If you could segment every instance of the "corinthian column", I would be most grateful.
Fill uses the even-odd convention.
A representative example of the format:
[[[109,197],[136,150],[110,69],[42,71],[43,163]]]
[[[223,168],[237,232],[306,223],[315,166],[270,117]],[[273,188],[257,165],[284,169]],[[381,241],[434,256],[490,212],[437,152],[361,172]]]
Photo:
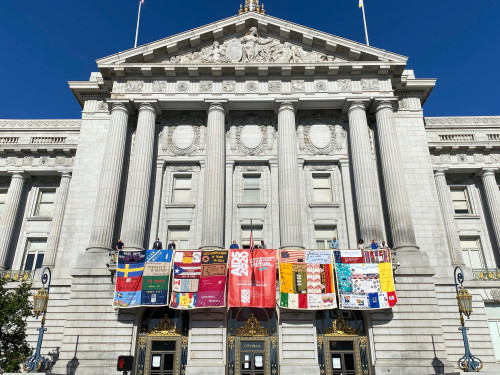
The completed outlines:
[[[353,173],[360,233],[361,237],[367,245],[372,238],[380,241],[384,239],[382,224],[382,217],[379,197],[380,197],[378,180],[372,155],[367,122],[365,104],[360,101],[351,103],[348,111],[349,125],[349,133]]]
[[[127,131],[128,117],[128,111],[124,104],[119,102],[115,102],[112,107],[111,116],[101,171],[98,191],[90,237],[90,244],[86,251],[95,252],[108,252],[111,248],[121,181]]]
[[[451,259],[453,265],[463,265],[462,251],[460,241],[458,234],[458,229],[454,215],[454,209],[450,189],[446,181],[445,171],[441,170],[436,170],[434,173],[436,187],[444,226]]]
[[[51,223],[50,233],[48,239],[43,264],[45,266],[54,267],[56,258],[58,245],[63,221],[65,207],[71,178],[71,173],[67,172],[62,172],[60,184],[58,189],[54,206],[54,211]]]
[[[21,202],[21,199],[24,182],[24,178],[21,173],[15,171],[12,175],[4,206],[4,210],[0,219],[0,269],[5,269],[7,261],[9,247],[12,239],[12,235],[14,228],[18,212],[18,208]]]
[[[300,201],[298,171],[295,111],[291,102],[282,102],[278,110],[278,171],[280,230],[281,248],[292,248],[303,247],[300,211]]]
[[[132,158],[130,163],[126,195],[123,221],[121,231],[121,235],[127,249],[140,250],[144,250],[144,241],[147,218],[150,188],[154,153],[155,135],[156,131],[155,126],[156,114],[153,106],[149,103],[141,103],[139,110],[138,121]]]
[[[225,169],[225,116],[224,109],[221,103],[216,102],[211,104],[208,110],[206,146],[206,156],[205,179],[204,184],[205,194],[203,208],[203,216],[201,248],[224,248],[223,237],[224,239],[224,223]]]
[[[484,187],[486,195],[486,199],[489,212],[497,243],[497,248],[500,249],[500,193],[498,185],[495,176],[495,171],[492,169],[484,169],[482,175],[482,180]]]
[[[384,184],[389,214],[394,249],[413,250],[418,250],[416,243],[415,233],[413,225],[405,180],[405,172],[403,167],[401,155],[396,134],[393,107],[391,101],[382,101],[377,104],[376,115],[377,131]]]

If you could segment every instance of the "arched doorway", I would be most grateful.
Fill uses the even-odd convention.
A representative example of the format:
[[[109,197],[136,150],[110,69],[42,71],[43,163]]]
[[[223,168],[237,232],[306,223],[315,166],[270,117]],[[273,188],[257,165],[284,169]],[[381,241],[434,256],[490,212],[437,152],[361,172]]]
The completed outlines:
[[[187,360],[188,333],[189,331],[189,317],[187,312],[169,309],[168,307],[160,307],[156,308],[149,308],[144,311],[139,331],[137,354],[136,375],[171,375],[183,373]]]
[[[278,375],[279,371],[278,366],[278,345],[276,309],[245,308],[230,308],[228,314],[227,337],[227,375],[268,375],[266,374]]]
[[[364,320],[361,312],[357,311],[347,311],[346,310],[325,310],[316,312],[316,323],[318,347],[318,357],[321,373],[327,375],[371,375],[371,369],[367,336]]]

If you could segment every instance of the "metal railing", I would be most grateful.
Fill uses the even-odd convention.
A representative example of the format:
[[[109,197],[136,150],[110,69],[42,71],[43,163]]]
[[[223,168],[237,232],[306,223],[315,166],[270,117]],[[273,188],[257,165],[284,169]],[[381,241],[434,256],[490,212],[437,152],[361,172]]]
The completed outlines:
[[[34,270],[4,270],[0,271],[0,278],[7,280],[9,282],[15,282],[32,280],[34,276],[35,272]]]
[[[473,276],[473,280],[486,281],[491,281],[500,280],[500,269],[490,269],[484,268],[486,269],[474,269],[472,270]]]

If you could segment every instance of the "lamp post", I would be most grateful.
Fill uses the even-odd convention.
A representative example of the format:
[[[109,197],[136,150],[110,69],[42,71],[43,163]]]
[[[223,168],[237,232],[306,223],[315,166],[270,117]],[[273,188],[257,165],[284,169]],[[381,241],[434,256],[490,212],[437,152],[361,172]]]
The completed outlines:
[[[37,329],[39,332],[37,346],[35,352],[35,354],[26,359],[23,364],[24,370],[28,372],[42,372],[48,370],[49,364],[49,360],[46,358],[40,355],[44,332],[48,329],[44,328],[45,323],[45,319],[49,297],[51,274],[49,267],[45,267],[42,272],[41,276],[42,288],[34,295],[34,304],[33,311],[37,320],[40,315],[43,315],[41,322],[41,327]],[[47,283],[47,288],[45,291],[45,286]]]
[[[481,370],[483,366],[482,360],[471,354],[468,341],[467,334],[468,327],[466,329],[463,314],[469,319],[472,312],[472,295],[463,286],[464,276],[462,268],[460,266],[456,266],[454,272],[454,279],[456,291],[456,296],[460,314],[460,322],[462,326],[458,328],[462,333],[465,351],[465,355],[458,360],[458,364],[461,369],[466,372],[473,371],[477,372]]]

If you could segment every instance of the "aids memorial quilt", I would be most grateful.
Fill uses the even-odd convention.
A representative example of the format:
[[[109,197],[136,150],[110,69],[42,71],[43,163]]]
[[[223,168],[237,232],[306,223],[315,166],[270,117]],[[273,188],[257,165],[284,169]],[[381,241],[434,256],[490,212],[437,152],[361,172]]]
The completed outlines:
[[[279,306],[283,308],[294,309],[306,309],[310,310],[323,309],[331,309],[337,307],[336,297],[334,287],[334,279],[332,253],[330,250],[281,250],[279,253],[279,267],[280,295]]]
[[[204,251],[176,251],[174,255],[174,270],[172,290],[172,296],[170,306],[177,309],[191,309],[202,308],[225,307],[226,303],[225,297],[227,273],[227,265],[228,251],[202,250]]]
[[[252,251],[245,249],[235,249],[230,251],[229,256],[229,279],[228,302],[229,307],[245,307],[274,308],[276,304],[276,250],[264,249],[256,249]]]
[[[391,308],[397,303],[397,299],[394,284],[390,250],[340,250],[334,252],[337,282],[337,287],[339,292],[340,308],[343,309],[367,310]]]
[[[118,255],[118,261],[115,291],[113,306],[123,308],[129,308],[143,306],[155,306],[168,305],[168,296],[172,256],[172,250],[145,250],[141,251],[120,251]]]

